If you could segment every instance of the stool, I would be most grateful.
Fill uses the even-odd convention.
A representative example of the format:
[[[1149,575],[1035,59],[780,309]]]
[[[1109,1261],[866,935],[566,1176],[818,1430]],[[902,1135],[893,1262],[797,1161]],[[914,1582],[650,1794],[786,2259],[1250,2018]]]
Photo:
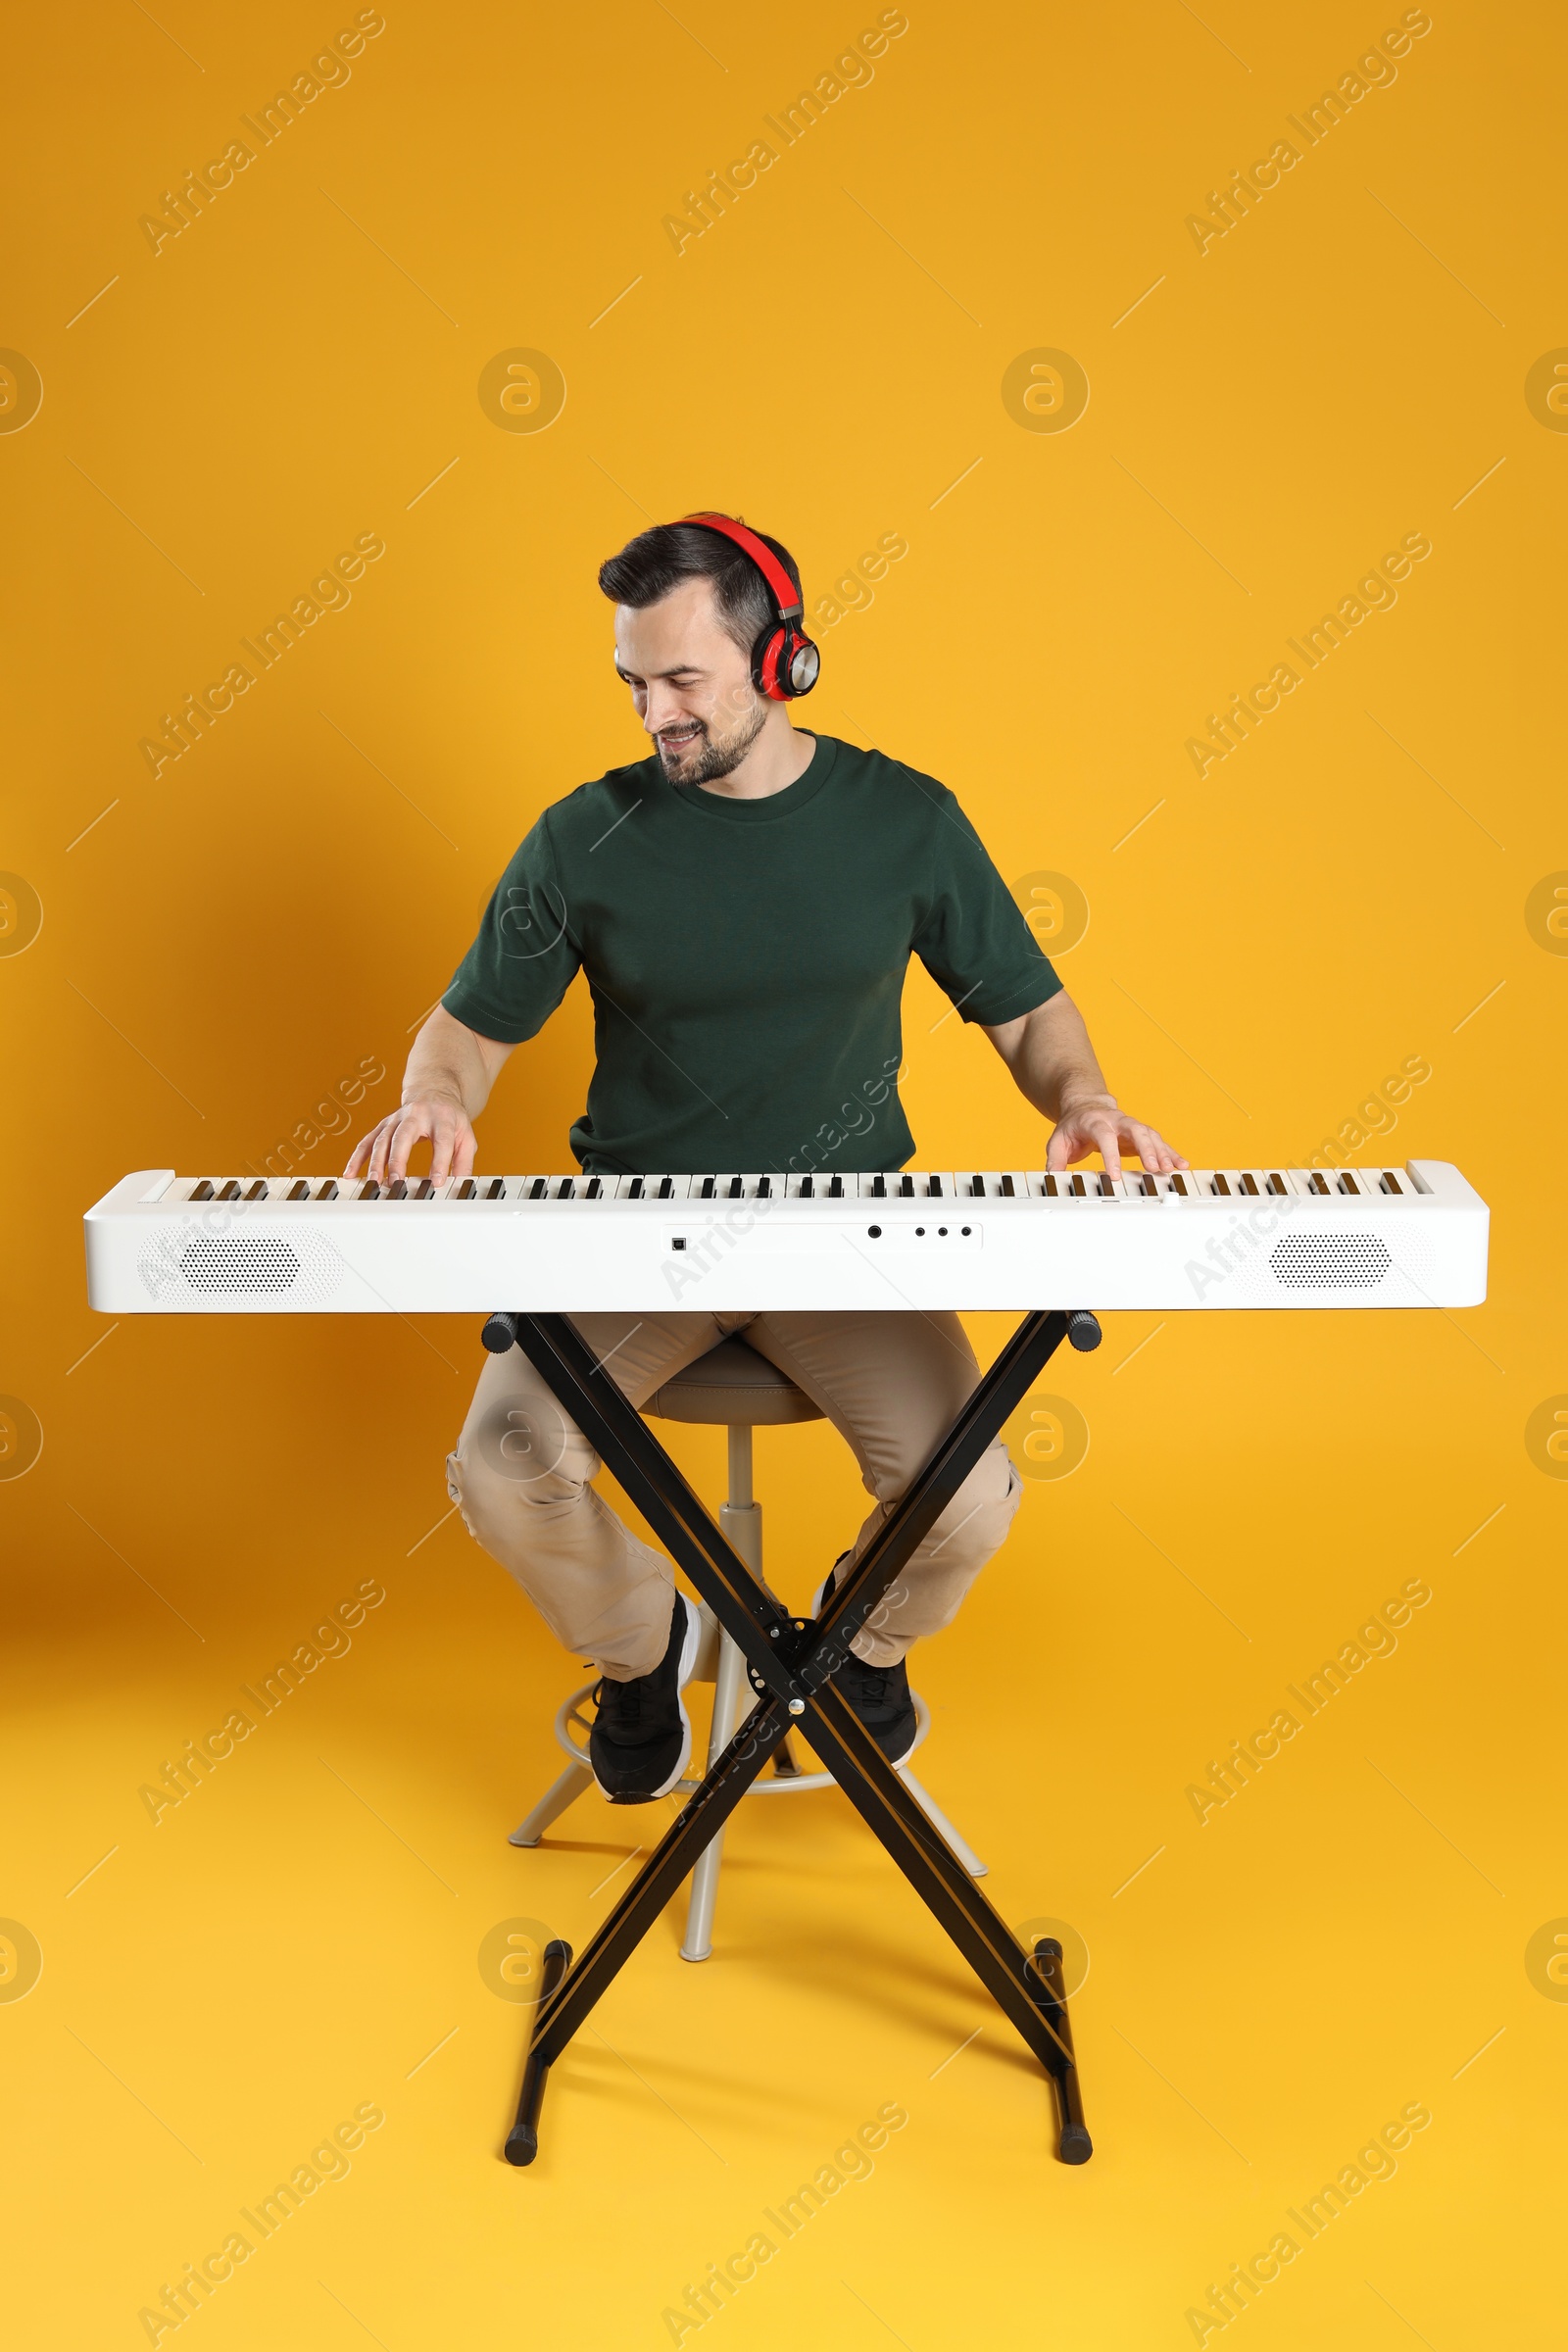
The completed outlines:
[[[821,1419],[821,1409],[779,1369],[737,1337],[729,1337],[664,1383],[642,1409],[656,1418],[728,1428],[728,1494],[718,1513],[721,1531],[760,1582],[762,1577],[761,1508],[753,1494],[753,1428]],[[704,1603],[700,1607],[702,1634],[694,1680],[710,1680],[715,1686],[708,1762],[710,1771],[728,1744],[739,1723],[759,1702],[747,1680],[743,1654]],[[572,1692],[558,1711],[554,1735],[569,1760],[566,1769],[509,1838],[514,1846],[533,1847],[546,1830],[593,1782],[585,1751],[590,1723],[581,1710],[596,1685],[590,1681]],[[681,1956],[694,1963],[709,1958],[724,1832],[720,1830],[695,1863]],[[753,1780],[748,1795],[797,1794],[836,1785],[830,1772],[802,1773],[786,1739],[775,1752],[773,1775]],[[987,1869],[906,1764],[897,1767],[901,1779],[970,1877],[983,1877]],[[929,1708],[913,1693],[917,1747],[930,1730]],[[670,1793],[688,1794],[701,1784],[686,1778]]]

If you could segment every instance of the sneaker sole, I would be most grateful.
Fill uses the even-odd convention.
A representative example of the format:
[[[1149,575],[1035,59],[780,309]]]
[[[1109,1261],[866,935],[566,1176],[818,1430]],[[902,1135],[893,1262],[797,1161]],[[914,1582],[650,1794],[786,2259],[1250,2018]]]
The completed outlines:
[[[702,1628],[699,1613],[683,1595],[677,1595],[686,1613],[686,1625],[677,1671],[677,1702],[682,1730],[681,1747],[675,1767],[661,1785],[644,1792],[614,1794],[604,1789],[595,1777],[596,1788],[612,1804],[636,1804],[654,1801],[670,1792],[682,1778],[690,1759],[692,1744],[692,1727],[684,1702],[683,1694],[693,1676],[700,1644]]]

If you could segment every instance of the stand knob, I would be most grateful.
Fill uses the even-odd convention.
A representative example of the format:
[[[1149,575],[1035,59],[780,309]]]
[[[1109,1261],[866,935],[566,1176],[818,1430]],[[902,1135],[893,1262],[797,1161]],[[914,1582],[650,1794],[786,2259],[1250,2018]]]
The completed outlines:
[[[489,1316],[483,1327],[481,1335],[483,1345],[490,1353],[500,1354],[509,1351],[515,1343],[515,1324],[513,1314],[505,1310],[498,1310]]]
[[[1067,1315],[1067,1337],[1074,1349],[1083,1352],[1091,1351],[1101,1346],[1102,1333],[1095,1315],[1087,1310],[1070,1310]]]

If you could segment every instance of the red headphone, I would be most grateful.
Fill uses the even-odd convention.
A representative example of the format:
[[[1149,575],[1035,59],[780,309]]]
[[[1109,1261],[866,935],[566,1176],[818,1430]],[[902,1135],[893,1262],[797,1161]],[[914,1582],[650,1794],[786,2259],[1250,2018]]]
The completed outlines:
[[[702,512],[681,517],[684,523],[710,529],[725,537],[751,559],[767,584],[776,609],[776,618],[758,639],[752,651],[752,677],[759,691],[770,699],[784,701],[806,696],[817,682],[820,666],[819,649],[799,626],[804,610],[800,595],[782,564],[763,541],[740,521],[717,513]]]

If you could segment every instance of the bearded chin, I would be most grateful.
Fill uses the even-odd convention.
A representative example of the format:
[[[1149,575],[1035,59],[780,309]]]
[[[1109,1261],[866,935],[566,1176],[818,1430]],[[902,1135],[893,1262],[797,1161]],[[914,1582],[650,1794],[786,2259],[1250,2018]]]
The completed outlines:
[[[710,733],[705,733],[700,749],[689,764],[683,764],[676,774],[660,749],[666,775],[683,786],[699,785],[727,776],[738,766],[757,739],[767,718],[767,706],[760,702],[750,718],[739,723],[733,733],[721,742],[715,742]]]

